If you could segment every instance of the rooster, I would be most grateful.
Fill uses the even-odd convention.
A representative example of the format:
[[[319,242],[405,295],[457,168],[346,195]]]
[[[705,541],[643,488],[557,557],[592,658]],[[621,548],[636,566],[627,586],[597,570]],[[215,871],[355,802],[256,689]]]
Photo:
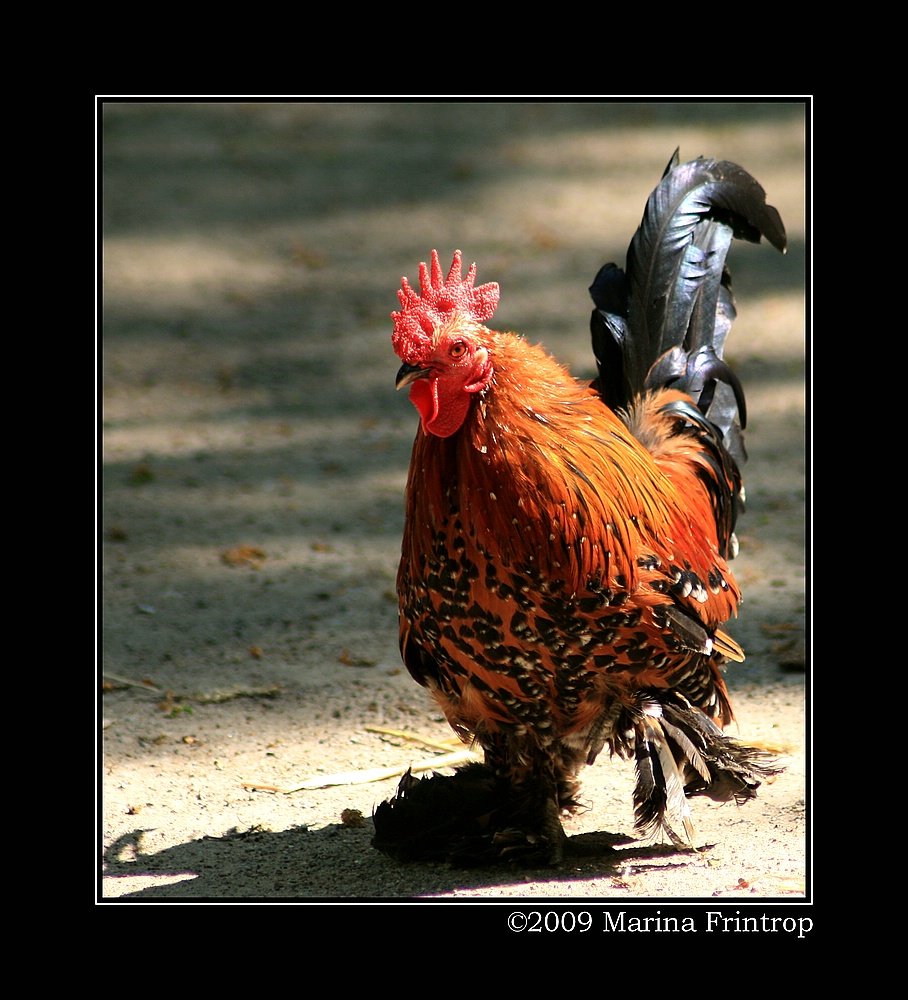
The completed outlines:
[[[652,194],[627,253],[626,269],[607,263],[592,281],[592,343],[599,375],[593,383],[577,381],[541,347],[486,325],[500,300],[497,283],[476,284],[476,264],[465,274],[459,249],[446,275],[435,250],[419,270],[419,293],[403,277],[393,318],[392,347],[402,363],[395,384],[406,388],[419,416],[406,489],[405,525],[398,580],[400,655],[413,678],[430,690],[456,734],[483,752],[484,764],[470,764],[451,777],[403,778],[395,796],[374,811],[375,847],[400,859],[445,859],[468,865],[506,860],[557,865],[567,844],[561,820],[579,807],[579,772],[606,748],[611,756],[635,761],[634,816],[638,836],[666,835],[677,846],[694,844],[689,796],[741,802],[753,798],[762,780],[781,771],[769,754],[724,735],[733,713],[722,671],[745,654],[721,626],[736,614],[742,595],[727,563],[736,554],[735,522],[742,505],[744,394],[722,353],[735,310],[725,259],[733,237],[786,250],[784,223],[756,180],[737,164],[701,158],[680,164],[677,150]]]

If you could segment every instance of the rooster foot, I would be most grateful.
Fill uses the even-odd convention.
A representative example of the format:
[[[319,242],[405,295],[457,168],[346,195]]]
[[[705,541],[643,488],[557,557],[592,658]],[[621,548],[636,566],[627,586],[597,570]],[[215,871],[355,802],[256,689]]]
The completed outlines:
[[[457,867],[479,867],[505,863],[523,867],[556,865],[561,862],[567,838],[561,825],[559,809],[554,801],[515,792],[508,782],[498,777],[484,764],[472,764],[458,770],[453,776],[434,775],[420,779],[408,772],[401,780],[396,795],[378,806],[373,815],[375,834],[372,843],[375,848],[399,861],[445,861]]]
[[[502,860],[525,866],[557,866],[563,861],[565,846],[567,839],[553,802],[554,815],[545,815],[537,831],[518,827],[509,827],[493,834],[491,839],[492,845]]]

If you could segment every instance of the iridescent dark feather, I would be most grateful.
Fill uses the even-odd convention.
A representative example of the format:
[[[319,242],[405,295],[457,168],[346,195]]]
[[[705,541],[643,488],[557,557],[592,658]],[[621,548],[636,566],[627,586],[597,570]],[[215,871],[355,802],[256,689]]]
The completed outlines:
[[[721,432],[730,451],[739,462],[744,459],[739,430],[746,425],[745,399],[738,379],[723,360],[724,343],[736,311],[725,261],[733,237],[757,243],[764,237],[784,253],[787,237],[777,210],[766,203],[765,190],[737,164],[701,158],[680,165],[676,149],[659,184],[648,200],[643,219],[628,249],[626,271],[608,263],[600,271],[589,289],[595,305],[591,320],[592,345],[600,372],[598,384],[606,402],[614,409],[624,409],[645,389],[670,386],[690,394],[702,411]]]

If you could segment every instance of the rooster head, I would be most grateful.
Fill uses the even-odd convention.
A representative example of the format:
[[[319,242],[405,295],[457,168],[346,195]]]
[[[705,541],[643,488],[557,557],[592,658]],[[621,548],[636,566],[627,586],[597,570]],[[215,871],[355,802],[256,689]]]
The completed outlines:
[[[444,278],[437,251],[432,250],[430,269],[424,261],[419,268],[420,294],[416,292],[404,276],[398,295],[402,310],[391,313],[394,323],[392,346],[403,363],[396,377],[397,389],[410,385],[410,399],[419,412],[424,432],[447,438],[459,429],[465,419],[473,396],[487,387],[494,372],[490,352],[490,331],[482,324],[494,314],[499,298],[498,283],[488,283],[474,288],[476,264],[472,264],[466,276],[462,277],[462,253],[456,250],[448,274]]]

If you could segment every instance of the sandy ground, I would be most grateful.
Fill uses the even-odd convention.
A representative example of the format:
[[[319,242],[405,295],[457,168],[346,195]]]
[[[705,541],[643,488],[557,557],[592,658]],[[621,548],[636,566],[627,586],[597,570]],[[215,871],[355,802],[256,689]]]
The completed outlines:
[[[805,631],[805,113],[794,104],[105,103],[99,116],[102,155],[103,291],[99,673],[98,902],[456,901],[630,904],[687,901],[732,906],[811,901]],[[496,321],[544,344],[580,377],[592,376],[586,289],[601,262],[622,259],[649,193],[676,145],[686,159],[701,154],[739,161],[761,181],[789,229],[790,253],[736,244],[730,258],[739,310],[728,353],[749,394],[747,505],[735,569],[746,594],[741,617],[729,628],[749,652],[729,673],[739,736],[780,746],[787,771],[744,808],[694,801],[701,851],[688,853],[632,840],[631,765],[602,759],[583,776],[589,808],[567,825],[575,852],[561,870],[463,871],[439,864],[400,865],[370,848],[372,809],[393,792],[398,778],[341,784],[346,773],[384,767],[394,774],[436,752],[399,732],[444,744],[452,734],[398,660],[394,588],[406,470],[417,414],[395,390],[389,316],[400,281],[436,246],[445,258],[457,247],[503,290]]]

